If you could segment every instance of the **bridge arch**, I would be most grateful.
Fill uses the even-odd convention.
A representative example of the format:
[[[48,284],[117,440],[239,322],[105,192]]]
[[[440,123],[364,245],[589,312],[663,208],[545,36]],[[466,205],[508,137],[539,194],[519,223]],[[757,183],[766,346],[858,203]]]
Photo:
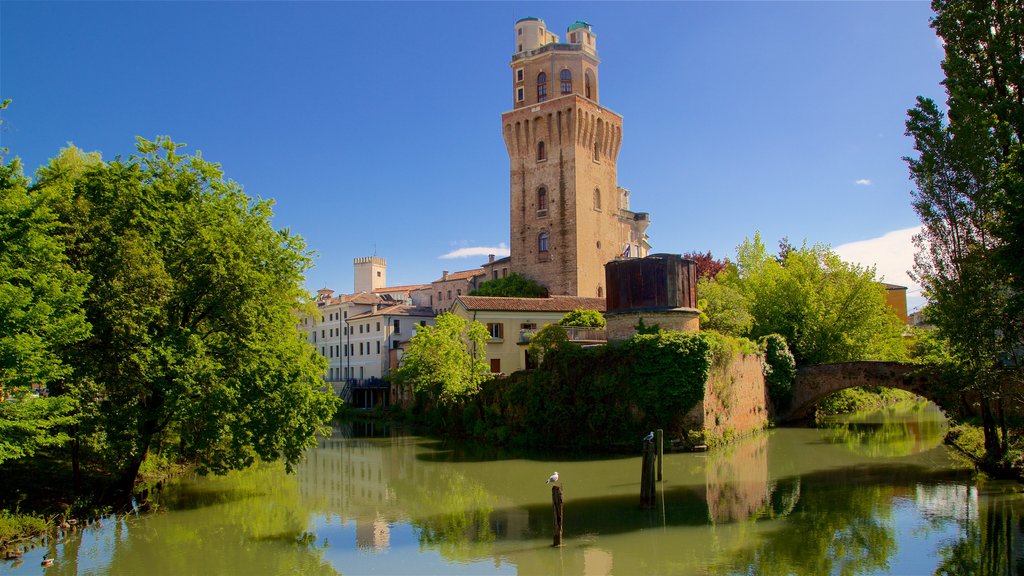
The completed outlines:
[[[886,387],[906,390],[933,402],[949,415],[956,415],[958,407],[957,401],[939,393],[941,388],[936,370],[928,365],[878,361],[859,361],[807,366],[798,369],[793,388],[792,398],[788,409],[779,411],[777,420],[781,422],[800,420],[810,417],[818,403],[830,394],[852,387]]]

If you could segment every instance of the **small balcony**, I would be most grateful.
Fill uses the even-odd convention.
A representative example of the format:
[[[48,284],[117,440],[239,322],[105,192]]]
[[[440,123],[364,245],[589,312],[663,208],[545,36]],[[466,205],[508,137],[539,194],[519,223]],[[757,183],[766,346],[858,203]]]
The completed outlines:
[[[567,326],[562,328],[565,328],[569,341],[581,344],[586,344],[607,343],[607,330],[604,328],[598,328]],[[530,329],[528,330],[520,330],[518,344],[528,344],[537,330]]]

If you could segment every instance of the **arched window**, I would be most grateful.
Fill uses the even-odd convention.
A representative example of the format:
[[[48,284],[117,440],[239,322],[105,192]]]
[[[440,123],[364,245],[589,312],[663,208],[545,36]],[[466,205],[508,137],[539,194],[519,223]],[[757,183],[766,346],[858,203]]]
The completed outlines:
[[[597,295],[599,298],[604,297],[603,292],[603,287],[599,285],[597,288]]]
[[[592,99],[591,92],[591,76],[589,71],[585,73],[585,98]]]
[[[541,217],[547,215],[548,200],[546,188],[540,187],[537,191],[537,216]]]
[[[595,188],[594,193],[593,201],[595,210],[601,210],[601,193],[599,188]]]
[[[563,69],[560,73],[561,91],[563,95],[572,93],[572,75],[571,71],[567,69]]]
[[[537,161],[546,160],[546,154],[545,143],[541,140],[537,145]]]
[[[549,247],[548,242],[549,236],[546,231],[542,232],[538,235],[538,252],[547,252]]]
[[[537,101],[541,102],[545,101],[547,96],[546,73],[544,72],[540,72],[537,77]]]

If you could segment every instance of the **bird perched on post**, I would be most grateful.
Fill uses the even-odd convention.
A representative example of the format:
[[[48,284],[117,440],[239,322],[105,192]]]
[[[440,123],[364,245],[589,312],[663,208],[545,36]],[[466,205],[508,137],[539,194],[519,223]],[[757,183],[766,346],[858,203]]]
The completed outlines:
[[[559,475],[557,471],[556,471],[547,479],[546,484],[550,484],[553,483],[558,482],[559,479]]]
[[[651,441],[654,439],[655,435],[654,431],[650,431],[643,439],[643,441]]]

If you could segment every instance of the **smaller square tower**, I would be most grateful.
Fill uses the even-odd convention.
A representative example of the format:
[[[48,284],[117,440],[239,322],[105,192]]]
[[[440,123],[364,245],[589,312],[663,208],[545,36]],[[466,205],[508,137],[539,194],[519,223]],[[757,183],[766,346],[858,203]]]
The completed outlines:
[[[386,287],[386,262],[384,258],[374,256],[366,257],[354,258],[354,293],[366,292],[371,293],[378,289]]]

